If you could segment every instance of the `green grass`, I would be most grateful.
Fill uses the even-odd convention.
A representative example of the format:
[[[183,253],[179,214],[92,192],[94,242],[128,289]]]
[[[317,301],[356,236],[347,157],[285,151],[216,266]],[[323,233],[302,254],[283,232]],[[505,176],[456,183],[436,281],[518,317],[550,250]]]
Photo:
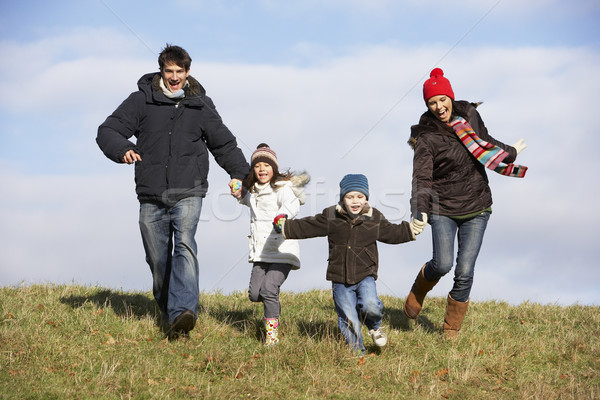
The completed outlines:
[[[198,324],[188,339],[167,342],[158,326],[157,311],[150,293],[120,292],[99,287],[37,285],[0,288],[0,399],[260,399],[274,397],[289,399],[592,399],[600,399],[600,306],[561,306],[526,303],[516,306],[501,302],[471,302],[459,339],[447,342],[440,333],[446,299],[429,297],[415,326],[410,328],[402,312],[403,299],[382,296],[389,344],[381,352],[373,347],[365,331],[368,354],[363,357],[352,355],[339,333],[330,292],[282,293],[281,343],[269,348],[262,345],[262,304],[250,303],[245,292],[224,295],[219,293],[201,294]]]

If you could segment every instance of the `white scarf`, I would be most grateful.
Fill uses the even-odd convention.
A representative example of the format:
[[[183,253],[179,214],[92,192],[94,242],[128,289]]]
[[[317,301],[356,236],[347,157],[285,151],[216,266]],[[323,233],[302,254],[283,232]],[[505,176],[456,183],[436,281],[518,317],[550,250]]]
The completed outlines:
[[[159,84],[159,85],[161,89],[165,95],[166,96],[171,99],[178,100],[183,99],[185,96],[185,92],[183,88],[184,88],[188,85],[188,81],[186,79],[186,81],[182,89],[181,89],[174,93],[169,90],[165,85],[162,78],[161,77]]]

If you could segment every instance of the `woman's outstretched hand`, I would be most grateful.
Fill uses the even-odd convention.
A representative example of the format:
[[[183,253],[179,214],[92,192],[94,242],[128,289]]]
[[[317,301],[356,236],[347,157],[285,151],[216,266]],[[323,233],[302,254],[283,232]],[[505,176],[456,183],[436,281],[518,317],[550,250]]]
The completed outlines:
[[[523,138],[522,138],[514,144],[511,146],[514,147],[516,149],[517,153],[518,154],[528,146],[525,143]]]
[[[420,219],[412,217],[411,218],[410,225],[411,233],[412,231],[414,237],[415,237],[423,231],[427,223],[427,214],[425,213],[419,213],[421,214],[421,218]]]

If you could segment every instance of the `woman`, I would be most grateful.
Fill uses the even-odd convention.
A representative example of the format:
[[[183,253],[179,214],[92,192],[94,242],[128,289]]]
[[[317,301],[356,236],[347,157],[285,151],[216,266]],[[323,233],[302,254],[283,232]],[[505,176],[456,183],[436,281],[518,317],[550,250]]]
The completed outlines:
[[[432,224],[433,256],[420,270],[404,305],[404,311],[408,318],[416,319],[421,311],[425,296],[452,267],[454,258],[454,239],[458,237],[458,249],[453,287],[448,296],[443,330],[446,337],[453,338],[457,337],[466,313],[473,281],[475,263],[481,246],[487,223],[491,213],[492,198],[486,173],[486,167],[506,176],[523,177],[527,168],[512,163],[519,152],[526,147],[522,138],[511,147],[490,136],[474,104],[464,101],[455,101],[451,83],[444,77],[441,69],[435,68],[423,85],[423,96],[428,109],[421,117],[418,125],[412,126],[409,143],[414,150],[411,207],[414,216],[423,214],[423,220]]]

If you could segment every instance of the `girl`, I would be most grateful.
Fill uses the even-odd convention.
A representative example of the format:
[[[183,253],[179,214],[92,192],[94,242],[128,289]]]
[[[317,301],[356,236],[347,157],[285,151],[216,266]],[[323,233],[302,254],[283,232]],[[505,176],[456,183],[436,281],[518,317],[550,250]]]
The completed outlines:
[[[414,150],[411,208],[416,215],[424,214],[424,221],[428,220],[432,227],[433,257],[420,269],[404,305],[404,310],[408,318],[416,319],[421,310],[425,296],[452,267],[454,260],[454,239],[458,239],[454,277],[454,285],[448,295],[443,327],[444,336],[451,338],[457,337],[466,313],[473,281],[475,264],[491,212],[492,198],[486,173],[486,167],[506,176],[523,177],[527,168],[513,163],[518,153],[526,147],[522,139],[512,146],[506,145],[490,136],[474,104],[464,101],[455,101],[452,87],[440,68],[435,68],[423,86],[423,95],[428,111],[421,115],[418,125],[412,126],[409,143]]]
[[[240,203],[249,207],[251,211],[251,233],[249,237],[249,260],[253,265],[249,286],[249,299],[253,302],[264,302],[264,321],[266,332],[265,344],[272,345],[279,342],[278,330],[281,307],[279,300],[280,288],[291,270],[300,269],[299,248],[297,241],[285,241],[280,233],[275,232],[272,222],[277,214],[286,214],[290,219],[297,215],[301,204],[305,202],[303,188],[309,181],[308,175],[302,174],[296,176],[289,172],[280,173],[276,154],[266,143],[260,143],[251,157],[251,172],[244,181],[242,190],[232,189],[232,193]]]

